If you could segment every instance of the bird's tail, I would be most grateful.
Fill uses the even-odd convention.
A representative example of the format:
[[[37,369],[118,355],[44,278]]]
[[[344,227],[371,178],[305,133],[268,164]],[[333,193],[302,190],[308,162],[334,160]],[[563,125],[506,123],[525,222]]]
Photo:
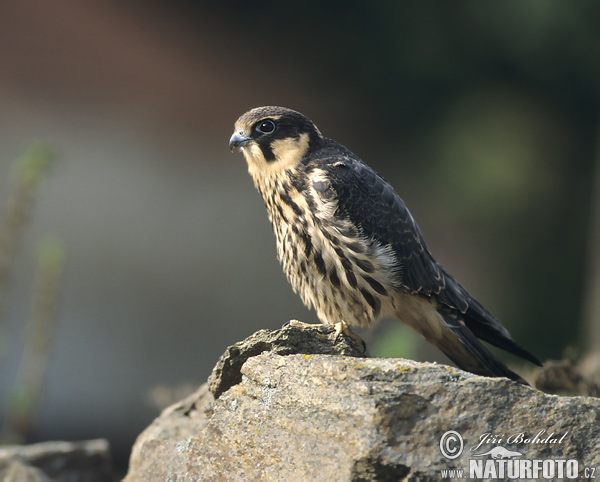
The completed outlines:
[[[511,370],[490,351],[482,343],[466,325],[460,313],[440,309],[438,312],[444,321],[449,330],[445,330],[443,339],[436,342],[437,347],[456,364],[459,368],[479,375],[491,377],[505,377],[526,385],[529,384],[520,376]]]

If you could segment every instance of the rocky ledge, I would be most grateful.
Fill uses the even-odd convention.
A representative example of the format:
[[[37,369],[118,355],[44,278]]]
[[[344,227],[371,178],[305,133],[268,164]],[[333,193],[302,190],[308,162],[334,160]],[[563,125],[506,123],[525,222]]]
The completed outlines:
[[[275,331],[264,330],[227,349],[208,380],[196,393],[165,410],[139,437],[133,449],[126,481],[157,480],[261,480],[437,480],[448,470],[464,470],[466,475],[484,478],[506,478],[516,474],[520,478],[565,475],[590,476],[600,464],[600,399],[589,397],[565,397],[550,395],[508,380],[480,377],[448,366],[397,359],[368,359],[343,335],[336,340],[332,327],[318,326],[308,329],[289,327]]]
[[[75,442],[55,441],[26,445],[0,446],[0,480],[7,482],[45,482],[49,481],[68,482],[74,481],[81,482],[109,482],[113,480],[110,452],[108,442],[103,439]]]

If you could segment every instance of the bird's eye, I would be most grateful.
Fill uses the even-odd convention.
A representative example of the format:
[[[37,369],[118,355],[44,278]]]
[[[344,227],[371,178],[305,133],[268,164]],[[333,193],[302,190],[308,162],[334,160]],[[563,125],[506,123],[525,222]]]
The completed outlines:
[[[264,134],[268,134],[273,132],[275,129],[275,125],[273,121],[269,120],[264,120],[257,124],[255,128],[257,132]]]

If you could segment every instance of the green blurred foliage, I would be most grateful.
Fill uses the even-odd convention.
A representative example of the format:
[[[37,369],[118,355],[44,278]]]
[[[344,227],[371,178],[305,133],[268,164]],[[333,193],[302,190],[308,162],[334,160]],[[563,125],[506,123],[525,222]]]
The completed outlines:
[[[17,178],[17,184],[27,187],[34,187],[41,182],[53,165],[55,158],[55,154],[52,148],[46,144],[42,143],[35,143],[28,147],[24,154],[15,165],[15,175]]]
[[[416,348],[418,335],[407,326],[400,324],[396,324],[385,328],[384,332],[375,341],[373,345],[370,349],[375,357],[395,358],[400,357],[410,359],[415,359],[419,357]]]
[[[41,241],[38,249],[37,272],[32,301],[32,310],[31,317],[25,324],[25,346],[14,386],[11,390],[3,394],[5,407],[5,411],[0,429],[0,440],[4,443],[22,443],[26,440],[33,423],[42,396],[47,366],[47,360],[56,328],[56,308],[59,295],[59,284],[64,264],[65,251],[61,242],[53,237],[47,237]],[[47,144],[32,144],[13,166],[14,192],[8,202],[8,206],[0,223],[0,361],[3,361],[4,351],[13,340],[9,340],[4,333],[3,321],[6,285],[9,276],[14,269],[15,253],[22,248],[24,233],[31,220],[40,184],[45,178],[54,161],[54,152]]]

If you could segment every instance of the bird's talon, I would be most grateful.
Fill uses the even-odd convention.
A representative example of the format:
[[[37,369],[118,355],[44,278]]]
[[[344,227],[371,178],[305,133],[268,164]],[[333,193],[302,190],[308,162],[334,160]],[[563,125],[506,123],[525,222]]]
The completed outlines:
[[[361,351],[363,355],[365,355],[367,350],[367,346],[364,340],[361,339]]]
[[[334,326],[335,330],[334,343],[337,343],[338,340],[343,331],[343,326],[341,321],[340,323],[336,323]]]
[[[315,326],[315,325],[303,322],[299,320],[293,319],[286,322],[282,325],[282,328],[288,327],[288,326],[292,327],[303,328],[310,328]]]
[[[366,350],[366,345],[364,341],[356,334],[352,331],[347,323],[343,321],[334,324],[335,330],[335,335],[334,342],[338,343],[337,342],[340,334],[343,334],[351,339],[354,344],[358,347],[362,348],[363,354]]]

